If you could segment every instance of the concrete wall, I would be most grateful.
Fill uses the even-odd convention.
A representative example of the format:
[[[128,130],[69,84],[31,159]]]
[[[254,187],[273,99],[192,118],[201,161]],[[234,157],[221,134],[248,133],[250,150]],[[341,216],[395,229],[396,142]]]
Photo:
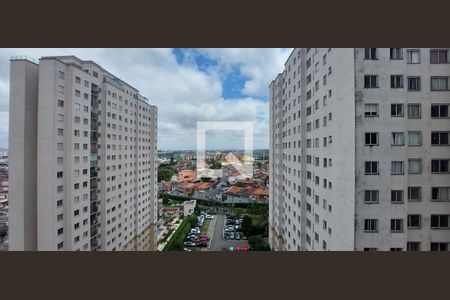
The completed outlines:
[[[12,60],[10,71],[10,95],[9,140],[9,249],[13,251],[24,250],[37,250],[37,223],[36,212],[37,208],[36,195],[36,155],[37,131],[38,81],[38,65],[25,60]]]

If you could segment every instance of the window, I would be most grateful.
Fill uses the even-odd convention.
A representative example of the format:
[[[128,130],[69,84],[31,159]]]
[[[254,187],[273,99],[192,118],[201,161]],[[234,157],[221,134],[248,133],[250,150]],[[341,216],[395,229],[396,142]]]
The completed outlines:
[[[77,76],[75,78],[76,83],[79,84],[81,83],[81,78]]]
[[[408,77],[408,90],[411,91],[420,91],[421,89],[421,78],[419,77]]]
[[[411,146],[420,146],[422,143],[422,135],[420,131],[412,131],[408,132],[408,145]]]
[[[81,107],[79,103],[75,103],[74,105],[74,109],[77,111],[81,111],[80,110]]]
[[[81,93],[80,90],[75,90],[75,95],[76,97],[80,97]]]
[[[57,178],[63,178],[63,172],[62,171],[58,171],[57,174]]]
[[[434,159],[431,161],[432,167],[432,173],[448,173],[449,171],[449,162],[450,160],[444,159]]]
[[[434,91],[448,91],[449,89],[449,77],[439,76],[434,76],[436,77],[431,77],[431,90]]]
[[[365,190],[365,195],[364,202],[370,204],[378,203],[379,201],[379,191],[377,190]]]
[[[60,99],[59,98],[57,102],[58,106],[58,107],[63,108],[64,106],[64,101]]]
[[[403,104],[391,104],[391,116],[394,117],[403,117],[404,115]]]
[[[64,161],[63,157],[57,157],[57,165],[62,165],[63,163],[63,159]]]
[[[394,175],[403,175],[404,173],[404,165],[403,161],[392,161],[391,164],[391,174]]]
[[[390,48],[390,59],[393,60],[402,60],[403,58],[403,49],[401,48]]]
[[[432,201],[450,201],[450,187],[432,187]]]
[[[374,117],[378,116],[378,104],[365,104],[365,117]]]
[[[372,247],[365,247],[364,250],[365,252],[378,251],[378,248]]]
[[[63,187],[62,185],[58,186],[57,187],[57,193],[62,193],[64,188]]]
[[[57,244],[57,248],[58,250],[63,248],[63,242],[61,242]]]
[[[57,119],[58,121],[63,122],[64,120],[64,115],[62,114],[57,114]]]
[[[403,219],[391,219],[391,226],[390,228],[391,232],[403,232]]]
[[[434,118],[448,118],[449,116],[449,112],[448,114],[449,108],[448,110],[449,105],[447,104],[432,104],[431,107],[431,117]]]
[[[391,190],[391,203],[396,204],[400,204],[404,202],[403,197],[403,190]]]
[[[60,93],[64,93],[64,86],[60,85],[57,86],[57,91]]]
[[[365,145],[373,146],[374,145],[378,145],[378,133],[376,132],[366,132],[365,135]]]
[[[365,174],[368,175],[374,175],[378,174],[378,162],[374,161],[366,161],[365,164]]]
[[[376,75],[365,75],[364,78],[364,87],[367,88],[377,88],[378,86],[378,76]]]
[[[407,242],[407,251],[420,251],[420,242]]]
[[[96,78],[98,78],[98,73],[95,71],[93,71],[93,76]]]
[[[407,50],[407,63],[413,64],[417,64],[420,63],[420,50],[416,49],[411,49]]]
[[[57,235],[59,235],[63,234],[63,228],[59,228],[57,231]]]
[[[449,228],[449,215],[431,215],[431,228]]]
[[[403,88],[403,75],[391,75],[391,88]]]
[[[433,64],[448,63],[448,49],[438,49],[434,50],[430,50],[430,63]]]
[[[376,60],[378,59],[377,52],[377,48],[365,48],[365,59],[368,60]]]
[[[403,248],[399,247],[394,247],[389,249],[391,250],[389,251],[394,252],[398,252],[403,251]]]
[[[404,144],[404,133],[402,132],[392,132],[392,145],[397,146],[405,145]]]
[[[422,172],[422,160],[420,159],[409,159],[408,162],[408,173],[411,174],[421,174]]]
[[[432,242],[430,246],[430,251],[449,251],[449,243],[441,242]]]
[[[419,104],[408,104],[408,118],[411,119],[420,119],[421,117],[421,105]]]
[[[413,186],[409,186],[408,189],[408,201],[421,201],[421,193],[422,195],[421,187]]]
[[[412,228],[417,229],[421,228],[421,215],[408,215],[408,217],[407,224],[408,228]]]
[[[365,219],[364,222],[364,231],[367,232],[377,232],[378,230],[378,219]]]
[[[63,136],[64,134],[64,130],[62,128],[58,128],[57,131],[57,135],[59,136]]]
[[[431,135],[431,144],[434,145],[449,145],[449,136],[450,132],[432,132]]]
[[[58,78],[63,79],[64,81],[65,77],[65,73],[61,71],[58,71]]]
[[[57,150],[64,150],[64,143],[57,143]]]

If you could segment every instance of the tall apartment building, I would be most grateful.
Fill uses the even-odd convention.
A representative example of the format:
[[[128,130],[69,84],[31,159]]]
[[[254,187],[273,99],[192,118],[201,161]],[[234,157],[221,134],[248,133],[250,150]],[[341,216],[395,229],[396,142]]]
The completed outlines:
[[[38,63],[24,58],[11,58],[9,159],[10,169],[10,250],[153,250],[155,245],[156,190],[157,108],[149,104],[148,99],[140,95],[138,90],[91,61],[84,61],[72,56],[42,57]]]
[[[294,50],[286,62],[284,71],[270,84],[270,217],[269,242],[273,250],[315,250],[448,251],[450,242],[450,172],[449,115],[450,95],[449,84],[450,70],[449,49],[409,48],[301,48]]]

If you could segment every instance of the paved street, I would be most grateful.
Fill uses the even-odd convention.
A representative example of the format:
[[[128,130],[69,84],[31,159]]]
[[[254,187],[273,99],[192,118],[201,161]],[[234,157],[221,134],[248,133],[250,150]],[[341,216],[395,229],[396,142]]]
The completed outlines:
[[[241,246],[248,245],[248,241],[246,240],[227,240],[223,239],[223,232],[225,220],[225,215],[221,214],[217,214],[215,218],[216,219],[214,231],[213,236],[211,241],[211,245],[210,250],[213,251],[223,251],[223,248],[233,246],[233,247],[237,246]]]

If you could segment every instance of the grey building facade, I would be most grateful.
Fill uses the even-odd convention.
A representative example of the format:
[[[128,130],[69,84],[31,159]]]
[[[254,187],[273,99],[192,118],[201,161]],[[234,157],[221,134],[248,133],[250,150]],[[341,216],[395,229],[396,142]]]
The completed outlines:
[[[450,158],[449,135],[450,127],[449,108],[450,102],[449,79],[450,75],[449,48],[300,48],[293,50],[285,65],[285,70],[270,84],[270,219],[269,242],[274,250],[339,250],[428,251],[448,250],[450,241],[449,217],[450,213],[450,179],[449,166]]]

